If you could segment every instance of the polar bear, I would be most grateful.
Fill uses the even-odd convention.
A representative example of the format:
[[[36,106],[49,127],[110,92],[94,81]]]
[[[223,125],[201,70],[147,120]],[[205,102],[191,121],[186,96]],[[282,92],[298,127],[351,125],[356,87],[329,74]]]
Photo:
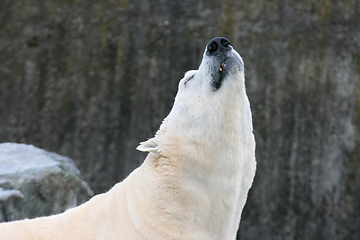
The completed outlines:
[[[248,191],[252,184],[256,169],[255,154],[255,142],[253,134],[251,110],[245,89],[243,60],[226,38],[214,38],[207,44],[199,69],[188,71],[179,83],[178,90],[172,110],[164,120],[154,137],[142,143],[136,148],[141,151],[149,152],[143,164],[132,172],[126,179],[116,185],[108,192],[94,197],[84,204],[58,215],[0,224],[0,240],[28,240],[32,239],[71,240],[97,239],[118,240],[218,240],[235,239],[241,215],[247,196]]]

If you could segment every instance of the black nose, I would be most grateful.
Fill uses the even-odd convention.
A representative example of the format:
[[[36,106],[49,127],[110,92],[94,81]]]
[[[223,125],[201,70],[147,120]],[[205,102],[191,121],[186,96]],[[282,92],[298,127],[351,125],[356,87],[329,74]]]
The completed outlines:
[[[224,52],[229,51],[231,48],[231,44],[229,40],[225,38],[221,37],[218,37],[213,39],[208,43],[207,48],[207,54],[221,53]]]

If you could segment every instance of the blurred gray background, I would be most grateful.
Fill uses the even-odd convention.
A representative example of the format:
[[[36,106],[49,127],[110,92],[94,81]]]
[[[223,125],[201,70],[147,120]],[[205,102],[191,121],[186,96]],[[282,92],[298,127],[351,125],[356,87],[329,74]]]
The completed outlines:
[[[135,150],[138,143],[152,137],[172,105],[178,82],[187,70],[198,68],[206,43],[215,36],[226,36],[245,61],[247,90],[252,108],[257,146],[257,174],[243,213],[238,239],[272,240],[333,239],[360,239],[360,150],[359,146],[360,122],[360,2],[356,0],[312,0],[300,1],[292,0],[218,1],[188,0],[182,1],[156,0],[55,0],[51,1],[31,0],[0,0],[0,142],[17,142],[30,144],[73,158],[80,169],[83,177],[97,193],[107,191],[111,186],[125,177],[144,160],[146,155]]]

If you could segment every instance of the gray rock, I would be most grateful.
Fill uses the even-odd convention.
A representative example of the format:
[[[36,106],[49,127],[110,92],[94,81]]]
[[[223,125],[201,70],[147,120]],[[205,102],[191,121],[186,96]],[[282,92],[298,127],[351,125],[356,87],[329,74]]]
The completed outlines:
[[[21,211],[23,206],[23,202],[24,196],[20,191],[16,190],[5,190],[2,188],[0,188],[0,222],[12,221],[14,220],[21,219],[22,217]]]
[[[25,218],[31,218],[55,214],[59,213],[76,206],[88,200],[94,194],[87,183],[80,178],[80,173],[71,159],[55,153],[51,153],[31,145],[11,143],[1,143],[0,148],[0,221],[10,221]]]

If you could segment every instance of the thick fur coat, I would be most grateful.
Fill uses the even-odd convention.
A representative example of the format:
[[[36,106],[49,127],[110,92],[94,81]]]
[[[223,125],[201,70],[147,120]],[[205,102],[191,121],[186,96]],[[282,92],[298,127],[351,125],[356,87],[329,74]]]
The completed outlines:
[[[207,45],[199,69],[188,71],[180,82],[173,108],[154,137],[140,144],[137,149],[149,153],[142,165],[131,173],[125,180],[117,184],[108,192],[94,197],[82,205],[58,215],[0,224],[0,240],[69,240],[99,239],[114,240],[130,239],[136,240],[218,240],[235,239],[242,211],[255,174],[255,143],[253,133],[251,112],[245,89],[244,68],[243,60],[226,38],[215,38]]]

